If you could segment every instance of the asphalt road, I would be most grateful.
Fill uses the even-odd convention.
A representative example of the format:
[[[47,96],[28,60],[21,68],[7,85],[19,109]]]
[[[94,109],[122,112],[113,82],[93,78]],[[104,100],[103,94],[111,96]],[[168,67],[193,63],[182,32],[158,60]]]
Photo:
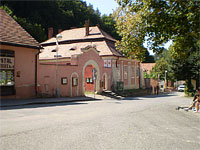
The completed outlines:
[[[93,101],[62,103],[53,104],[33,105],[17,107],[7,107],[0,111],[0,149],[3,150],[177,150],[198,150],[200,147],[200,113],[189,112],[174,109],[178,106],[188,105],[193,101],[189,98],[180,97],[180,95],[174,94],[169,95],[128,98],[121,100],[113,100],[115,99]]]

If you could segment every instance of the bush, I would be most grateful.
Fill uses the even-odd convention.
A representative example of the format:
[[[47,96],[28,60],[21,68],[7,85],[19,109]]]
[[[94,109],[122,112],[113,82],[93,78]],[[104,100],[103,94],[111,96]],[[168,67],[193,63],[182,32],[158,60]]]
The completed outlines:
[[[195,95],[195,91],[193,86],[192,86],[191,82],[186,82],[186,87],[184,91],[187,96],[189,96],[193,97]]]

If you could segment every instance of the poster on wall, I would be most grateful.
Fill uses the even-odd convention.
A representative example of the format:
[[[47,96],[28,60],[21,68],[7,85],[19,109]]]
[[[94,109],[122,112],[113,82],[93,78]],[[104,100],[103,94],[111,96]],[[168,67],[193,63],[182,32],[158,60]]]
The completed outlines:
[[[90,82],[90,78],[86,78],[86,82],[89,83]]]
[[[61,77],[61,84],[63,84],[63,85],[68,83],[68,81],[67,77],[63,77],[62,79]]]
[[[90,83],[93,83],[93,79],[91,77],[90,79]]]
[[[78,78],[74,77],[72,79],[72,85],[74,86],[78,86]]]

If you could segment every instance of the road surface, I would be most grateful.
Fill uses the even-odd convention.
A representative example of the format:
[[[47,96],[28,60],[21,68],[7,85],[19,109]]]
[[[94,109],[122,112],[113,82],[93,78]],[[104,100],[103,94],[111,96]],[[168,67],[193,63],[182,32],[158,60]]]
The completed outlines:
[[[176,94],[173,94],[157,96],[137,97],[131,97],[121,100],[108,99],[93,101],[50,104],[9,107],[3,108],[0,112],[0,149],[3,150],[177,150],[198,150],[200,147],[200,113],[188,112],[181,110],[179,111],[175,109],[177,106],[189,105],[193,99],[182,97]]]

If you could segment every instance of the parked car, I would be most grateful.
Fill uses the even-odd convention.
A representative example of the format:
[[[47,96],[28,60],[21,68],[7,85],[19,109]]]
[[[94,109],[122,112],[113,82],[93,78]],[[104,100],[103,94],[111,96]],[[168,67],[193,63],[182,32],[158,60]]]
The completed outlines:
[[[185,85],[179,85],[178,87],[178,91],[181,92],[183,92],[185,88]]]

